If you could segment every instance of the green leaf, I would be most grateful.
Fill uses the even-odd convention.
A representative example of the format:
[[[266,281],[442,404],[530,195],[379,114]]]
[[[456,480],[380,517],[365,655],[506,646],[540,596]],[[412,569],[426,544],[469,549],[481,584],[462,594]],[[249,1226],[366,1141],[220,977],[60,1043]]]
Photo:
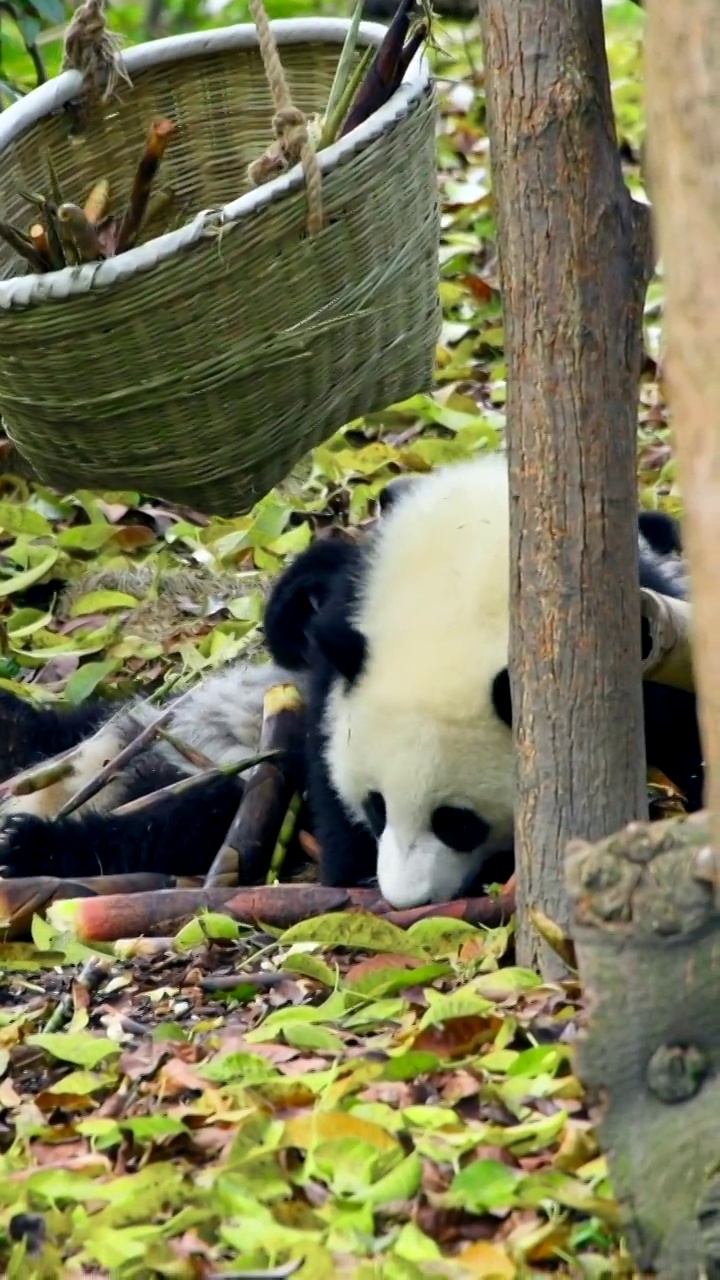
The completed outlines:
[[[162,1229],[158,1226],[134,1223],[130,1228],[113,1228],[94,1223],[84,1242],[85,1252],[102,1268],[114,1275],[125,1274],[124,1268],[135,1263],[140,1264],[147,1254],[150,1241],[155,1237],[160,1237]]]
[[[246,1043],[260,1043],[274,1038],[275,1034],[280,1032],[284,1033],[288,1027],[301,1023],[307,1024],[332,1022],[337,1021],[342,1017],[348,1006],[347,998],[340,992],[335,992],[319,1006],[299,1005],[277,1009],[270,1013],[259,1026],[245,1034]]]
[[[23,0],[29,9],[34,10],[45,23],[51,25],[58,25],[64,22],[66,16],[62,0]]]
[[[598,1196],[592,1188],[571,1175],[556,1170],[542,1170],[524,1178],[517,1197],[518,1203],[528,1207],[535,1207],[549,1200],[587,1214],[597,1214],[615,1225],[619,1223],[619,1212],[615,1201],[605,1197]]]
[[[64,549],[71,550],[94,551],[98,549],[115,536],[116,528],[108,523],[93,523],[85,525],[79,525],[62,531],[57,537],[57,544]]]
[[[65,1201],[79,1204],[85,1201],[112,1199],[112,1189],[107,1185],[103,1185],[99,1179],[64,1169],[40,1168],[29,1173],[24,1184],[33,1195],[46,1204],[51,1205],[58,1201]]]
[[[366,1188],[360,1198],[364,1204],[380,1207],[387,1204],[411,1200],[419,1189],[422,1177],[422,1163],[418,1153],[412,1152],[392,1170]]]
[[[65,700],[71,705],[75,706],[79,705],[92,695],[102,681],[119,669],[121,662],[116,659],[109,659],[102,661],[85,663],[72,673],[65,686],[64,693]]]
[[[175,936],[176,947],[183,949],[191,949],[204,944],[209,940],[237,941],[241,934],[241,926],[229,916],[207,911],[198,915],[181,928]],[[238,986],[242,984],[242,975],[238,975]]]
[[[439,917],[428,917],[413,923],[407,931],[407,938],[421,946],[435,957],[447,954],[456,955],[463,942],[470,937],[476,937],[484,932],[466,921]]]
[[[506,995],[525,990],[529,990],[542,985],[542,978],[531,970],[518,967],[509,967],[479,976],[473,982],[473,988],[479,992],[483,991],[497,999],[501,999]]]
[[[34,913],[31,923],[31,935],[34,946],[41,952],[49,952],[53,950],[53,944],[58,935],[56,930],[40,915]]]
[[[274,555],[279,556],[297,555],[308,547],[312,540],[312,530],[309,522],[304,522],[290,528],[277,538],[265,544],[265,549]]]
[[[504,1128],[499,1126],[488,1127],[486,1134],[486,1141],[491,1144],[509,1148],[523,1154],[545,1149],[557,1140],[565,1128],[567,1121],[567,1112],[560,1110],[558,1112]]]
[[[141,1143],[153,1143],[161,1141],[166,1138],[188,1133],[187,1127],[174,1117],[160,1114],[145,1116],[139,1116],[117,1122],[120,1128],[129,1131],[136,1140]]]
[[[404,1120],[414,1127],[440,1130],[458,1126],[458,1117],[455,1111],[449,1108],[425,1104],[423,1105],[412,1105],[403,1109],[402,1113]]]
[[[323,960],[319,957],[306,952],[293,952],[285,957],[280,967],[284,971],[299,974],[313,979],[331,988],[335,987],[337,980],[337,970],[332,968]]]
[[[373,1002],[360,1008],[357,1012],[352,1013],[343,1019],[343,1025],[347,1028],[359,1029],[365,1027],[370,1028],[400,1020],[408,1008],[407,1002],[401,998],[388,997]]]
[[[47,1092],[62,1095],[84,1096],[95,1092],[107,1086],[109,1081],[107,1076],[103,1076],[89,1071],[79,1070],[67,1074],[60,1080],[53,1083],[47,1087]]]
[[[423,958],[428,958],[425,948],[408,939],[406,932],[393,924],[366,912],[333,913],[303,921],[287,929],[278,940],[282,946],[301,941],[320,942],[326,946],[341,946],[356,950],[393,953]]]
[[[530,1048],[518,1054],[508,1071],[508,1076],[518,1076],[522,1075],[533,1076],[541,1073],[546,1074],[555,1074],[562,1063],[568,1061],[570,1054],[570,1046],[558,1045],[539,1045]]]
[[[56,547],[47,551],[38,562],[23,571],[18,572],[6,579],[0,579],[0,597],[4,597],[12,594],[25,592],[32,585],[40,581],[55,563],[60,553]]]
[[[453,1202],[474,1213],[482,1213],[488,1210],[513,1206],[515,1194],[522,1174],[494,1159],[481,1159],[473,1162],[455,1176],[449,1190],[448,1195]]]
[[[414,1222],[408,1221],[402,1227],[397,1236],[394,1247],[394,1252],[409,1261],[421,1262],[435,1262],[440,1260],[442,1256],[439,1248],[435,1241],[423,1233]]]
[[[208,1060],[196,1068],[196,1074],[214,1083],[226,1083],[237,1080],[244,1085],[257,1084],[261,1082],[279,1078],[280,1073],[272,1064],[258,1055],[237,1051],[218,1055]]]
[[[440,1064],[440,1057],[430,1052],[422,1050],[411,1050],[391,1058],[383,1067],[383,1079],[394,1081],[413,1080],[421,1075],[432,1073]]]
[[[63,952],[51,950],[38,950],[34,944],[19,942],[0,942],[0,972],[25,971],[54,968],[63,963]]]
[[[335,1033],[324,1027],[308,1024],[297,1023],[299,1024],[284,1026],[283,1031],[284,1040],[290,1045],[306,1050],[330,1053],[337,1055],[342,1054],[345,1048],[344,1041]]]
[[[17,13],[15,19],[26,46],[29,48],[35,45],[38,37],[42,29],[42,24],[38,19],[30,16],[22,16]]]
[[[139,604],[139,600],[134,596],[120,591],[108,590],[97,590],[86,594],[74,601],[70,613],[71,617],[76,618],[87,614],[100,613],[108,610],[134,608]]]
[[[108,1057],[120,1054],[121,1047],[108,1040],[97,1037],[89,1033],[69,1034],[65,1032],[39,1033],[27,1038],[26,1043],[40,1048],[55,1058],[86,1068],[91,1069]]]
[[[420,966],[412,969],[401,969],[394,967],[373,970],[353,979],[347,988],[357,993],[376,999],[393,994],[410,986],[422,986],[452,973],[452,967],[446,963],[439,963]]]
[[[430,1004],[417,1025],[419,1032],[430,1026],[437,1026],[451,1019],[483,1015],[494,1008],[494,1003],[466,988],[458,992],[440,995],[431,989],[426,992]]]
[[[176,1022],[162,1022],[155,1027],[152,1034],[153,1041],[158,1042],[170,1041],[171,1042],[187,1042],[190,1038],[187,1028]]]
[[[7,502],[0,502],[0,531],[14,535],[25,534],[33,537],[38,536],[51,537],[53,531],[50,523],[39,513],[26,506]]]
[[[8,635],[14,641],[32,635],[48,626],[54,620],[52,611],[43,612],[34,608],[24,607],[13,611],[7,622]]]

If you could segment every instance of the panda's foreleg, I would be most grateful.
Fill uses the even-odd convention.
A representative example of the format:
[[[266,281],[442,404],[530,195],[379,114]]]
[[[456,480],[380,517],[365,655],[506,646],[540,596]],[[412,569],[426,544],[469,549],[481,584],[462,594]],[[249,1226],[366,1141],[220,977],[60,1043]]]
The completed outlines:
[[[647,763],[659,770],[685,794],[689,810],[693,812],[702,807],[704,778],[703,753],[697,716],[696,700],[693,694],[646,680],[643,685],[645,742]]]
[[[142,812],[118,814],[86,808],[75,816],[52,820],[25,813],[9,816],[0,831],[0,863],[7,878],[41,875],[52,875],[67,878],[147,872],[186,876],[205,874],[222,842],[238,807],[243,785],[237,778],[220,777],[183,796],[168,796]],[[157,788],[174,779],[168,775],[156,778]]]
[[[0,689],[0,783],[29,767],[78,745],[108,719],[115,709],[111,702],[99,701],[82,707],[58,710],[48,707],[38,707],[21,697]]]
[[[351,820],[333,788],[325,764],[318,752],[312,751],[308,761],[308,802],[313,825],[313,832],[321,850],[319,876],[321,883],[333,887],[352,887],[375,879],[377,867],[377,845],[375,839],[365,827]]]

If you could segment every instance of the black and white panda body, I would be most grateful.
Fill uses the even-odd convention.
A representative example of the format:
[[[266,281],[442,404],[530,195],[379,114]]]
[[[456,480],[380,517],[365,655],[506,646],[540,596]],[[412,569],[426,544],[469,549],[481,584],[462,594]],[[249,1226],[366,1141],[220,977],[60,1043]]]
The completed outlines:
[[[503,457],[489,456],[389,485],[382,502],[383,516],[366,542],[320,541],[301,554],[276,582],[265,608],[265,631],[272,662],[258,667],[238,663],[206,679],[178,706],[168,727],[171,735],[220,764],[244,760],[258,749],[264,693],[273,684],[290,680],[299,685],[307,703],[306,784],[315,834],[322,849],[321,878],[326,884],[350,886],[378,876],[381,892],[397,908],[450,898],[487,879],[492,858],[512,849],[514,802],[510,691],[507,670],[509,627],[509,549],[507,467]],[[207,870],[231,823],[241,792],[237,780],[222,777],[197,796],[170,797],[149,814],[112,814],[120,804],[191,774],[194,768],[165,741],[155,742],[93,800],[69,818],[53,820],[60,806],[157,713],[142,703],[97,705],[64,714],[34,707],[0,692],[0,779],[82,741],[73,776],[33,795],[15,798],[0,811],[0,862],[11,876],[46,874],[77,877],[134,870],[196,876]],[[685,791],[692,809],[701,804],[701,754],[693,696],[646,682],[644,688],[647,759]],[[685,597],[684,568],[673,522],[655,514],[639,517],[640,582],[666,595]]]
[[[159,715],[159,709],[138,698],[122,706],[103,700],[70,711],[39,708],[0,690],[0,782],[50,756],[77,747],[72,773],[45,789],[6,800],[0,808],[0,862],[6,876],[56,875],[65,878],[147,871],[183,876],[200,875],[207,871],[237,811],[243,785],[236,776],[217,777],[204,784],[201,792],[167,798],[149,812],[113,813],[120,806],[199,771],[165,739],[156,740],[132,760],[94,798],[66,818],[55,817],[60,808]],[[258,751],[265,691],[275,683],[299,680],[272,664],[231,666],[205,679],[186,697],[172,699],[173,712],[166,728],[173,739],[208,757],[216,766],[231,765],[253,756]]]
[[[494,455],[393,484],[384,494],[382,519],[367,544],[351,547],[329,543],[309,548],[283,575],[267,603],[265,633],[274,659],[308,677],[310,803],[315,832],[323,852],[322,879],[329,884],[352,884],[374,874],[375,847],[380,891],[397,908],[447,899],[467,891],[494,855],[512,849],[514,801],[510,690],[507,666],[509,631],[509,517],[506,460]],[[643,685],[647,758],[686,792],[691,809],[701,804],[701,752],[693,696],[647,682]],[[674,522],[656,512],[639,518],[640,584],[670,596],[685,597],[686,583]]]

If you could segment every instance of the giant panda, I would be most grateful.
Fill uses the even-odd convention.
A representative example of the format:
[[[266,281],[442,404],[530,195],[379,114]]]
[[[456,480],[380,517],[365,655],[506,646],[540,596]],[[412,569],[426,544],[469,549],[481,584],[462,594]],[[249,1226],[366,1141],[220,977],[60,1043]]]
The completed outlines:
[[[320,878],[329,885],[355,885],[377,877],[382,895],[397,908],[456,897],[482,878],[494,857],[511,851],[514,808],[512,722],[507,660],[509,623],[509,505],[506,461],[496,454],[390,484],[381,501],[382,516],[369,538],[360,543],[318,541],[295,560],[276,582],[266,605],[264,623],[271,664],[255,668],[239,665],[213,676],[180,704],[171,732],[220,763],[243,758],[257,750],[262,699],[269,684],[292,679],[307,701],[306,782],[314,830],[322,851]],[[28,721],[10,740],[23,742],[30,758],[14,762],[14,770],[81,740],[98,724],[69,783],[11,801],[2,820],[0,859],[5,875],[58,874],[66,877],[137,869],[199,875],[208,867],[230,824],[238,801],[238,784],[222,778],[202,801],[172,799],[151,817],[109,814],[108,809],[187,773],[191,766],[166,743],[153,745],[77,816],[51,821],[62,801],[143,726],[148,708],[134,703],[109,718],[106,708],[92,708],[61,714],[0,699],[0,710]],[[694,697],[647,682],[644,686],[647,757],[685,791],[690,809],[701,805],[701,756]],[[675,524],[654,512],[639,518],[640,582],[666,595],[685,596],[687,588]],[[0,751],[0,777],[9,776]]]
[[[322,850],[321,878],[330,885],[351,884],[375,873],[383,896],[398,909],[445,900],[469,891],[493,857],[512,848],[514,807],[512,719],[508,670],[509,616],[509,497],[506,459],[496,454],[396,482],[384,494],[383,517],[367,545],[315,545],[303,553],[279,580],[265,610],[266,639],[275,660],[308,678],[309,794],[315,834]],[[684,790],[690,810],[701,806],[702,760],[694,696],[646,681],[643,687],[647,760]],[[641,585],[669,596],[686,597],[687,583],[676,524],[658,512],[639,515],[638,553]]]

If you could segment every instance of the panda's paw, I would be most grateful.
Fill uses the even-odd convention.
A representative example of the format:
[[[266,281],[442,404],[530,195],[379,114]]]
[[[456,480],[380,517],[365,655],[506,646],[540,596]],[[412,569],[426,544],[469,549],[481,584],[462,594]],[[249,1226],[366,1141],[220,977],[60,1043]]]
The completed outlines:
[[[0,828],[0,875],[4,878],[21,878],[30,876],[63,874],[58,868],[62,858],[62,845],[58,840],[58,833],[52,822],[29,814],[13,814],[4,819]]]

